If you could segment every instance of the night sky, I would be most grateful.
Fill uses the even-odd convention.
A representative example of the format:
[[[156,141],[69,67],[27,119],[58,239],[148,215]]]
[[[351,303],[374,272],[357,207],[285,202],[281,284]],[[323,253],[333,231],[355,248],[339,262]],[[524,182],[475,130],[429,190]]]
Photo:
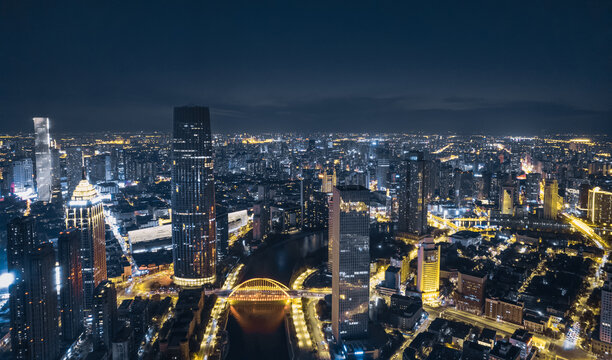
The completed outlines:
[[[0,0],[0,132],[32,131],[32,116],[51,116],[53,131],[77,131],[170,130],[173,106],[191,104],[211,106],[214,132],[287,130],[310,131],[447,132],[468,132],[519,135],[554,133],[612,133],[612,1],[456,1],[401,5],[404,1],[341,2],[337,1],[215,1],[224,5],[211,5],[201,1],[62,1],[60,6],[28,1]]]

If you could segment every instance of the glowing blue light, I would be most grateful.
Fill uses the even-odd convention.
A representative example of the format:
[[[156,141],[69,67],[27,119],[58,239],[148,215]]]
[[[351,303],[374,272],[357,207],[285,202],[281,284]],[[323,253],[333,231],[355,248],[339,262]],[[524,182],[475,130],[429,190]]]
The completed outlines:
[[[15,278],[14,274],[9,272],[8,272],[0,275],[0,288],[8,288],[14,282]]]

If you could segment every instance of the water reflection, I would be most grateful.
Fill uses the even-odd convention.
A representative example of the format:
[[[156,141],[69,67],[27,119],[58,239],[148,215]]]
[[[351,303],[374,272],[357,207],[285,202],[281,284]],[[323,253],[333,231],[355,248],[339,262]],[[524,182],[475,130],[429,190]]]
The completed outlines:
[[[288,309],[288,303],[284,302],[248,302],[233,304],[230,308],[231,314],[236,320],[244,332],[248,334],[256,333],[263,334],[270,334],[276,331],[283,321],[285,314]]]

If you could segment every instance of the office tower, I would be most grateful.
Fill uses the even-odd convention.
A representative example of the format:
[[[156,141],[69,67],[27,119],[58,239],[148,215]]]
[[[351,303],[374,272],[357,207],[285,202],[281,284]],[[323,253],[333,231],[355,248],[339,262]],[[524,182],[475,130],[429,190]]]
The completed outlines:
[[[16,359],[55,359],[59,353],[59,339],[57,305],[57,296],[54,272],[55,258],[52,244],[48,243],[39,244],[37,238],[33,219],[27,216],[14,219],[8,224],[7,249],[8,271],[15,275],[15,281],[9,288],[9,305],[11,313],[11,351]]]
[[[333,261],[334,238],[332,235],[334,232],[333,228],[334,226],[334,210],[333,201],[334,197],[332,192],[327,198],[329,211],[328,214],[328,258],[327,269],[330,274],[333,270],[333,265],[332,267]]]
[[[514,203],[515,189],[513,185],[505,185],[501,187],[500,194],[500,198],[499,203],[501,214],[506,215],[513,215],[514,209]]]
[[[174,283],[180,286],[197,286],[214,283],[216,276],[216,244],[215,197],[210,119],[209,109],[205,107],[188,106],[174,108],[173,142],[172,151],[172,232],[174,267]]]
[[[545,182],[544,195],[544,219],[556,219],[558,216],[559,200],[558,189],[558,185],[557,180],[548,180],[548,178]]]
[[[83,291],[84,295],[83,308],[85,317],[88,323],[91,317],[93,294],[94,290],[98,284],[107,279],[106,258],[105,227],[102,201],[94,187],[86,180],[83,171],[83,178],[74,191],[66,209],[66,228],[77,228],[80,232],[82,277],[83,279]]]
[[[333,187],[336,186],[337,182],[336,172],[335,168],[330,170],[326,170],[321,174],[322,178],[322,182],[321,191],[325,193],[332,193],[333,191]]]
[[[52,197],[52,163],[50,147],[49,124],[49,118],[37,117],[33,118],[34,123],[35,137],[36,172],[36,184],[38,195],[38,201],[50,202]]]
[[[60,311],[62,327],[62,336],[65,341],[70,342],[74,341],[80,334],[83,328],[83,282],[80,249],[81,245],[81,235],[78,229],[69,229],[60,233],[58,240],[58,260],[60,268]]]
[[[216,246],[218,259],[219,261],[228,255],[229,247],[229,232],[228,213],[226,208],[219,205],[217,205],[216,210],[217,211],[216,218]],[[255,232],[255,224],[253,230]]]
[[[262,240],[266,239],[269,234],[270,230],[270,209],[266,201],[258,201],[253,204],[253,240]]]
[[[25,274],[27,286],[26,295],[27,306],[26,319],[29,325],[30,337],[30,353],[36,359],[44,359],[55,360],[59,354],[59,346],[60,342],[57,299],[57,291],[55,275],[55,252],[51,243],[44,243],[37,246],[26,258],[26,270]]]
[[[26,294],[28,291],[28,286],[25,268],[26,269],[25,256],[35,248],[38,242],[35,231],[34,222],[32,218],[28,216],[14,218],[7,225],[7,270],[15,276],[14,282],[10,285],[9,290],[10,295],[9,300],[11,327],[11,350],[16,359],[28,359],[31,357],[30,350],[30,345],[31,335],[29,331],[29,324],[27,321],[27,313],[29,310]]]
[[[28,158],[23,159],[19,160],[13,162],[13,193],[19,194],[34,190],[34,169],[32,160]]]
[[[70,196],[76,187],[82,179],[83,158],[83,154],[80,147],[71,147],[66,149],[66,172],[67,184],[68,196]]]
[[[111,281],[105,280],[95,288],[93,300],[93,324],[92,331],[94,346],[97,349],[105,349],[110,352],[112,346],[112,342],[115,333],[118,329],[117,312],[117,298],[115,286]]]
[[[608,276],[608,279],[605,283],[601,291],[601,317],[599,333],[599,339],[604,342],[611,344],[612,342],[612,284],[610,281],[610,276]]]
[[[432,238],[426,238],[420,245],[418,251],[417,287],[417,290],[421,293],[423,302],[427,304],[436,302],[439,296],[440,268],[440,247],[435,245]]]
[[[399,207],[399,222],[398,224],[399,232],[408,235],[424,235],[427,231],[427,195],[425,167],[426,162],[422,152],[411,151],[407,159],[403,161],[403,166],[400,178]]]
[[[389,159],[383,158],[379,158],[378,161],[376,171],[377,188],[380,192],[380,190],[386,190],[388,187],[388,181],[390,165]]]
[[[470,274],[459,272],[458,277],[456,299],[456,305],[457,309],[479,315],[481,315],[484,303],[486,275],[480,274]]]
[[[588,199],[587,210],[588,220],[593,223],[598,225],[605,224],[612,224],[612,192],[603,190],[599,187],[596,187],[588,191]]]
[[[369,288],[369,192],[366,188],[359,186],[342,186],[333,188],[333,215],[329,235],[332,248],[332,330],[337,341],[362,338],[366,336],[368,328]]]
[[[526,175],[525,192],[525,197],[528,204],[538,204],[540,197],[540,183],[543,176],[539,173],[530,173]]]
[[[60,154],[57,148],[53,147],[51,150],[52,177],[51,187],[52,193],[52,202],[62,201],[61,171],[60,160]]]

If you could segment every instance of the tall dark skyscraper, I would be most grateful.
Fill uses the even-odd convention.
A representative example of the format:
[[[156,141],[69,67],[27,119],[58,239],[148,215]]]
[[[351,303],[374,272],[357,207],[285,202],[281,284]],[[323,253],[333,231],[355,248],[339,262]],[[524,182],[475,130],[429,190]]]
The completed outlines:
[[[84,314],[89,323],[91,316],[93,294],[95,287],[103,281],[107,279],[106,256],[105,227],[102,201],[94,187],[93,187],[85,178],[84,177],[75,189],[69,202],[66,212],[66,228],[75,228],[80,231],[81,239],[81,264],[83,272]]]
[[[369,294],[369,221],[369,192],[366,188],[359,186],[342,186],[333,188],[333,211],[330,211],[330,230],[329,234],[331,247],[332,287],[332,330],[337,341],[357,339],[367,336],[368,326]]]
[[[174,108],[174,115],[172,157],[172,230],[174,269],[174,282],[181,286],[199,286],[215,282],[216,262],[216,241],[215,200],[210,113],[207,107],[186,106]]]
[[[400,176],[399,207],[399,222],[398,224],[399,232],[408,235],[422,235],[426,233],[427,229],[427,194],[426,163],[422,152],[411,151],[403,163],[402,172]]]
[[[9,303],[11,314],[11,350],[15,359],[32,359],[51,360],[56,359],[59,353],[59,336],[56,287],[54,270],[55,262],[55,256],[52,244],[48,243],[37,244],[33,221],[30,217],[26,216],[11,221],[8,226],[8,239],[7,248],[8,270],[15,274],[15,281],[9,288],[10,298]]]
[[[92,333],[95,349],[103,349],[110,350],[112,345],[112,341],[116,330],[118,330],[117,317],[117,296],[115,286],[111,281],[105,280],[98,285],[94,291],[93,308],[93,320]]]
[[[16,359],[28,359],[30,350],[29,347],[30,340],[29,325],[26,318],[28,308],[26,298],[27,286],[25,274],[25,256],[35,247],[37,242],[34,227],[34,222],[31,217],[25,216],[14,219],[8,223],[7,230],[7,251],[8,271],[14,274],[15,280],[9,288],[10,297],[9,302],[11,322],[11,350]]]
[[[58,241],[58,259],[60,267],[60,307],[63,339],[69,342],[77,338],[81,332],[83,327],[83,284],[81,260],[80,254],[81,238],[80,231],[76,229],[68,229],[60,234]]]

